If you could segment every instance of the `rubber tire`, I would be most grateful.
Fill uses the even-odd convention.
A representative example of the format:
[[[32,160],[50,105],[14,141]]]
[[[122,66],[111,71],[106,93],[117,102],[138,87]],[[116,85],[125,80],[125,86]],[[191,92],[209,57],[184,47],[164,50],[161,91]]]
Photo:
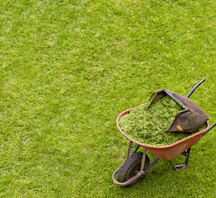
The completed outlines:
[[[122,183],[125,182],[137,174],[136,172],[139,172],[141,167],[141,163],[143,155],[143,153],[141,152],[137,152],[133,154],[123,163],[124,164],[120,167],[119,172],[117,178],[118,181]],[[149,165],[149,157],[146,155],[145,163],[144,168],[145,170]],[[136,183],[142,179],[143,178],[139,178],[139,179],[135,181],[132,185]]]

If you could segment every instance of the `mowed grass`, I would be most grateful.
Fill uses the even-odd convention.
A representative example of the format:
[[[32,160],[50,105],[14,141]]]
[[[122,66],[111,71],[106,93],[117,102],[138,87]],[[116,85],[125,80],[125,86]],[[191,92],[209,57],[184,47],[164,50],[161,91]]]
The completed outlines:
[[[127,109],[147,102],[150,96],[154,91],[164,88],[185,96],[195,84],[205,76],[206,80],[190,98],[196,103],[211,117],[210,124],[216,121],[216,87],[215,82],[216,70],[216,5],[215,1],[157,0],[130,0],[105,1],[101,0],[55,1],[48,0],[40,1],[23,1],[1,1],[1,24],[0,37],[1,41],[0,72],[0,121],[0,197],[216,197],[216,172],[215,163],[216,153],[216,128],[211,131],[192,147],[188,168],[182,171],[175,171],[168,162],[159,161],[147,174],[144,179],[137,184],[129,188],[122,188],[113,184],[111,177],[116,168],[123,162],[127,151],[128,142],[118,131],[115,124],[117,115]],[[172,161],[176,164],[183,163],[183,159],[178,157]]]

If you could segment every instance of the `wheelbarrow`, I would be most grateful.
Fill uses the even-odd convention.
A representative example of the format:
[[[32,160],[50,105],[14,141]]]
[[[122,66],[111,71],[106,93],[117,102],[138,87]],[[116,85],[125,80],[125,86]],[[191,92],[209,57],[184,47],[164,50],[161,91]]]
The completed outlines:
[[[164,146],[152,146],[145,144],[139,142],[127,136],[121,129],[119,125],[120,119],[136,107],[127,110],[119,114],[116,121],[117,127],[121,134],[129,140],[131,141],[128,148],[127,155],[125,160],[119,168],[113,173],[112,178],[114,184],[124,187],[133,185],[140,181],[149,170],[160,160],[167,161],[173,166],[175,170],[182,170],[187,167],[190,153],[191,147],[197,143],[200,139],[203,136],[207,133],[214,127],[216,126],[216,122],[210,126],[207,120],[205,123],[206,127],[205,129],[195,133],[188,137],[178,141],[172,144]],[[185,163],[181,165],[175,165],[170,161],[175,157],[180,154],[184,155],[185,159]],[[203,78],[199,83],[196,84],[188,94],[185,98],[189,98],[192,93],[194,92],[197,87],[205,81]],[[155,158],[150,165],[150,161],[146,151],[152,153],[155,157]],[[142,152],[138,152],[139,146],[143,147],[144,151]],[[136,145],[133,151],[131,153],[132,145],[134,142]],[[115,179],[117,174],[117,180]]]

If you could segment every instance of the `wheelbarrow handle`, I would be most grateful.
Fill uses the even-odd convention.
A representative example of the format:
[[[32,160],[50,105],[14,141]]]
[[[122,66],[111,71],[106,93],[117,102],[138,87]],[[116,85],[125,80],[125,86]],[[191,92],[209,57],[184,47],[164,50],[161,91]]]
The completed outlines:
[[[204,132],[202,136],[203,136],[207,133],[214,127],[216,126],[216,122],[214,123],[209,127],[207,131]]]
[[[193,87],[186,97],[189,98],[191,94],[195,91],[195,89],[205,81],[205,78],[202,79],[202,80]]]

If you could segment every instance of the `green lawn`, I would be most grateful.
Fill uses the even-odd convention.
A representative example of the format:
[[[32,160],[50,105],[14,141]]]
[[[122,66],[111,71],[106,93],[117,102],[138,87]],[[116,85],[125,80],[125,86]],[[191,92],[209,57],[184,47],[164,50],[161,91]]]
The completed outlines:
[[[129,142],[118,132],[115,122],[118,114],[127,109],[147,102],[150,96],[154,91],[164,88],[185,96],[195,84],[205,76],[206,80],[190,98],[196,103],[211,117],[210,124],[216,121],[216,81],[216,2],[211,0],[190,1],[182,0],[79,0],[64,0],[60,1],[44,0],[22,0],[12,1],[6,0],[1,2],[0,15],[1,24],[0,35],[1,44],[0,52],[0,197],[148,197],[216,197],[216,159],[216,129],[211,131],[192,147],[188,168],[182,171],[175,171],[169,163],[160,161],[149,171],[141,182],[129,188],[122,188],[113,184],[111,177],[113,172],[124,160]],[[173,163],[182,163],[182,158],[178,157]]]

